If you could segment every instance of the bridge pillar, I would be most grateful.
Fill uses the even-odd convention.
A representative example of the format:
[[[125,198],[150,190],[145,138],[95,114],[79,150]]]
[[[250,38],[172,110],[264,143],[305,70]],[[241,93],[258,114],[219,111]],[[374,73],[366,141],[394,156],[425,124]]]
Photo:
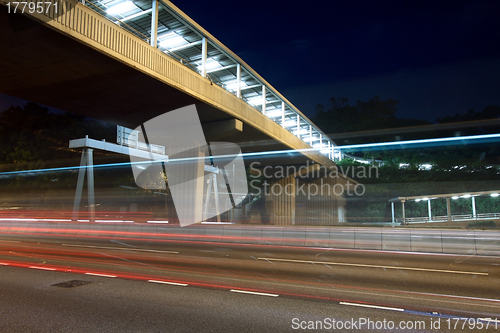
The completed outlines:
[[[353,181],[339,176],[333,177],[317,165],[311,165],[293,174],[285,178],[278,179],[267,186],[264,190],[266,202],[265,212],[263,218],[268,220],[269,223],[277,225],[333,225],[339,223],[346,222],[345,217],[345,212],[346,200],[344,197],[345,193],[351,193],[352,189],[346,189],[357,183]]]
[[[270,224],[279,225],[295,225],[296,209],[296,179],[293,175],[288,177],[281,179],[271,184],[265,188],[266,206],[263,218],[267,220]]]

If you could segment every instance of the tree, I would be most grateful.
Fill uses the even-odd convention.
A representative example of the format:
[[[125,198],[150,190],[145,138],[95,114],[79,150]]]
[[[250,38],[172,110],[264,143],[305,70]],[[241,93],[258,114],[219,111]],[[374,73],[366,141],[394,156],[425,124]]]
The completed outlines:
[[[468,110],[466,114],[460,114],[458,113],[453,116],[446,116],[441,118],[437,118],[437,122],[442,124],[444,123],[459,122],[479,120],[486,120],[491,119],[500,118],[500,107],[495,105],[488,105],[484,110],[480,112],[476,112],[472,109]]]
[[[75,157],[74,153],[67,150],[69,140],[83,137],[87,135],[97,139],[113,140],[114,132],[107,124],[69,113],[51,114],[48,109],[29,101],[24,107],[12,107],[0,113],[0,158],[0,164],[15,164],[15,170],[39,168],[45,166],[47,161]]]

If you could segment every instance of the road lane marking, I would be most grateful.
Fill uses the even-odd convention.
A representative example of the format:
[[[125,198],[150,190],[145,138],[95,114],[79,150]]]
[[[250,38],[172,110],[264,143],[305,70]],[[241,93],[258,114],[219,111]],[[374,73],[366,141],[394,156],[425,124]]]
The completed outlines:
[[[176,251],[156,250],[148,249],[128,248],[110,247],[100,246],[82,245],[62,244],[61,243],[62,246],[75,247],[91,248],[102,249],[120,250],[131,251],[149,252],[158,253],[162,253],[177,254],[180,253]]]
[[[105,277],[113,278],[115,278],[118,276],[113,275],[101,274],[97,273],[93,273],[88,272],[86,273],[83,274],[94,276]]]
[[[262,296],[277,297],[280,295],[276,294],[267,293],[257,292],[241,290],[231,289],[230,292],[242,293],[247,294],[259,295]]]
[[[111,223],[132,223],[135,221],[129,220],[95,220],[95,222],[102,223],[110,222]]]
[[[188,286],[188,284],[180,283],[171,282],[158,280],[148,280],[148,282],[155,283],[166,284],[170,285],[183,286]]]
[[[32,266],[27,267],[33,269],[46,270],[50,271],[54,271],[57,269],[45,267],[33,266]]]
[[[128,247],[129,248],[134,248],[134,246],[132,245],[126,244],[128,243],[121,242],[117,240],[110,240],[110,242],[111,242],[123,245]]]
[[[500,299],[483,298],[467,296],[448,295],[446,294],[427,293],[419,292],[414,292],[406,291],[406,293],[422,295],[426,295],[443,297],[456,298],[472,300],[484,301],[495,302],[500,302]]]
[[[366,304],[357,303],[343,302],[338,303],[341,305],[357,306],[360,307],[373,308],[387,310],[404,312],[405,310],[401,308],[397,308],[381,306]]]
[[[330,262],[316,261],[298,260],[290,259],[268,258],[257,258],[260,260],[272,261],[291,262],[301,263],[318,264],[345,266],[361,267],[376,268],[397,269],[404,270],[423,271],[445,273],[463,274],[474,275],[482,275],[487,276],[490,274],[481,272],[461,271],[448,270],[432,269],[409,267],[390,266],[378,265],[362,264],[346,263]]]

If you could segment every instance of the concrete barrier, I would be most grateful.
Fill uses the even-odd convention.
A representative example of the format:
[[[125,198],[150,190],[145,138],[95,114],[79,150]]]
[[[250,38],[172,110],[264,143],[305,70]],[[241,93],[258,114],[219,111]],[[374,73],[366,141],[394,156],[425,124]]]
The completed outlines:
[[[266,226],[264,233],[264,238],[261,242],[261,244],[275,245],[279,246],[283,245],[284,232],[284,228],[282,227],[271,227],[267,228]]]
[[[131,240],[145,240],[149,239],[166,240],[196,241],[220,243],[257,244],[265,245],[332,248],[435,253],[500,256],[500,232],[496,231],[455,230],[393,228],[312,227],[251,226],[237,225],[196,225],[183,228],[172,225],[119,223],[61,222],[30,221],[26,222],[14,220],[0,221],[0,233],[15,235],[29,234],[66,237],[71,235],[84,237],[127,238]]]
[[[441,230],[411,230],[410,245],[410,251],[413,252],[443,253],[443,247],[441,235]]]
[[[306,235],[305,246],[308,247],[329,247],[330,241],[330,235],[329,228],[316,228],[312,230],[307,230]]]
[[[242,227],[236,227],[224,227],[223,241],[225,242],[234,243],[240,243],[241,241],[242,231]]]
[[[305,246],[306,240],[306,236],[307,228],[300,227],[296,227],[294,228],[284,228],[283,231],[283,240],[282,244],[285,246],[297,246],[301,247]]]
[[[356,228],[329,228],[330,239],[329,246],[333,248],[350,249],[355,249],[355,236]]]
[[[398,229],[396,230],[384,230],[382,237],[382,250],[389,251],[400,251],[409,252],[411,251],[410,240],[411,235],[409,230]]]

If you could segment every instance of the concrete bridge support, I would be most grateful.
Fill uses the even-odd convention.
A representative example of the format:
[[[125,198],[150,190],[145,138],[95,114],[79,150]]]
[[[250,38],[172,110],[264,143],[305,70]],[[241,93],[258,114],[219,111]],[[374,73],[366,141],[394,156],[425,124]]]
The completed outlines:
[[[339,223],[346,222],[345,212],[346,206],[346,201],[345,196],[349,193],[353,193],[352,187],[356,182],[343,176],[330,177],[327,173],[320,174],[320,169],[316,164],[308,168],[306,172],[299,173],[277,180],[266,187],[264,195],[266,196],[266,207],[264,217],[270,224],[279,225],[331,225]]]

